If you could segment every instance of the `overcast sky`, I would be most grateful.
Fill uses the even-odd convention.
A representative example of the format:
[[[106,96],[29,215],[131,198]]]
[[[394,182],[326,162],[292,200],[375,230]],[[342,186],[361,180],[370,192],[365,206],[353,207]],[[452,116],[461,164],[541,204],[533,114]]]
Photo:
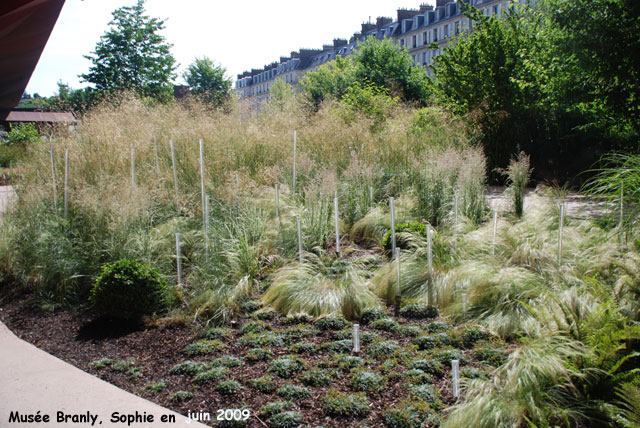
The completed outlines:
[[[319,48],[337,38],[348,38],[360,29],[360,24],[378,16],[389,16],[395,18],[397,8],[418,8],[421,3],[433,4],[436,0],[327,0],[316,2],[293,0],[266,1],[262,0],[234,1],[204,0],[146,0],[147,15],[166,19],[166,28],[163,33],[168,42],[173,44],[172,52],[180,66],[176,83],[183,83],[182,72],[196,57],[207,56],[227,69],[227,74],[235,80],[236,75],[252,68],[259,68],[301,48]],[[136,0],[67,0],[26,91],[48,97],[56,93],[58,80],[68,84],[74,89],[87,85],[81,82],[77,75],[87,72],[90,62],[82,56],[92,52],[101,35],[107,30],[113,9],[135,4]]]

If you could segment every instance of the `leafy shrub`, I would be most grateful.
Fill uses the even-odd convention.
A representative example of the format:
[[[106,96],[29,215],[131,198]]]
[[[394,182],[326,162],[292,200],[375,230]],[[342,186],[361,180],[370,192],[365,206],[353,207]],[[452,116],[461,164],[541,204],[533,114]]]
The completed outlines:
[[[459,365],[465,365],[469,363],[469,359],[462,354],[463,353],[456,349],[446,349],[435,352],[433,355],[434,358],[443,364],[450,366],[452,360],[459,360]]]
[[[278,318],[281,315],[277,312],[272,310],[262,310],[257,312],[253,315],[259,320],[266,321],[270,321]]]
[[[343,339],[345,340],[334,341],[323,344],[322,347],[324,349],[334,353],[350,353],[353,348],[353,343],[352,339]]]
[[[273,358],[273,353],[267,349],[259,348],[253,348],[248,350],[245,356],[247,360],[252,361],[265,361],[269,360]]]
[[[288,410],[293,407],[293,402],[289,401],[273,401],[267,403],[259,409],[258,414],[263,417],[267,418],[271,416]]]
[[[383,318],[387,318],[388,314],[386,310],[382,308],[374,308],[363,311],[360,321],[361,325],[366,325],[376,320]]]
[[[293,375],[300,372],[304,369],[305,365],[303,361],[299,359],[290,357],[281,357],[271,362],[268,369],[270,373],[271,372],[282,378],[289,378]]]
[[[294,344],[289,348],[290,352],[296,353],[299,354],[303,354],[305,353],[312,354],[316,353],[317,349],[317,347],[315,343],[311,342],[298,342]]]
[[[427,227],[423,224],[419,222],[412,222],[408,223],[404,223],[396,224],[395,230],[396,232],[396,248],[407,248],[406,242],[401,237],[400,233],[409,233],[424,237],[428,236],[427,235]],[[389,254],[392,248],[391,229],[385,233],[379,245]]]
[[[233,330],[228,328],[217,327],[215,328],[211,328],[202,334],[202,338],[210,340],[219,339],[230,339],[233,335]]]
[[[299,314],[289,314],[285,319],[285,323],[288,324],[308,324],[312,322],[312,318],[308,315],[303,313]]]
[[[420,428],[425,421],[426,421],[429,414],[429,406],[421,403],[403,402],[398,405],[388,409],[383,414],[385,426],[389,428]]]
[[[302,414],[297,411],[286,411],[277,413],[272,416],[268,418],[267,423],[270,428],[297,428],[302,421]]]
[[[271,327],[267,324],[263,322],[250,321],[250,322],[245,323],[241,329],[241,333],[245,335],[251,333],[262,333],[271,330]]]
[[[247,313],[251,313],[261,309],[262,307],[262,302],[258,300],[250,300],[245,302],[241,305],[241,309],[245,312]]]
[[[295,398],[299,399],[308,398],[310,395],[310,391],[306,388],[302,386],[298,385],[289,384],[285,384],[278,388],[276,393],[280,396],[284,398]]]
[[[185,354],[191,356],[201,355],[205,355],[217,352],[222,350],[226,348],[225,344],[218,340],[204,340],[187,345],[181,352]]]
[[[250,333],[246,334],[242,337],[236,342],[236,346],[249,346],[255,348],[265,346],[276,347],[285,345],[285,338],[280,334],[270,332],[264,334]]]
[[[166,389],[167,383],[164,379],[163,379],[156,382],[151,382],[144,386],[143,391],[143,392],[157,394],[165,389]]]
[[[364,359],[360,357],[356,356],[348,355],[345,355],[336,357],[336,361],[338,366],[341,370],[348,370],[364,365]]]
[[[411,387],[411,394],[429,404],[432,408],[437,409],[442,406],[440,395],[433,385],[425,383]]]
[[[200,385],[204,385],[210,383],[219,381],[225,378],[228,374],[228,369],[224,367],[214,367],[203,372],[197,373],[193,379],[194,384]]]
[[[142,316],[165,312],[172,302],[165,280],[159,271],[144,263],[133,259],[122,259],[113,263],[103,265],[101,273],[98,277],[91,292],[90,300],[98,311],[110,314],[116,317],[128,320],[134,320]]]
[[[315,323],[315,327],[320,330],[340,330],[344,328],[347,324],[346,318],[341,317],[333,316],[329,316],[321,317]]]
[[[461,339],[465,347],[469,348],[473,347],[476,342],[483,340],[487,340],[491,338],[491,336],[489,333],[477,328],[467,328],[462,335]]]
[[[436,348],[440,345],[438,340],[434,335],[424,336],[418,337],[412,341],[420,350],[428,350]]]
[[[425,372],[438,377],[441,376],[444,371],[443,364],[438,361],[431,359],[418,359],[411,361],[409,367],[413,369],[419,369]]]
[[[203,372],[209,368],[208,364],[204,362],[197,362],[188,360],[173,366],[170,370],[170,374],[181,375],[194,375],[198,373]]]
[[[327,386],[331,384],[334,378],[327,372],[322,370],[312,370],[304,373],[300,378],[302,383],[308,386],[314,387]]]
[[[285,335],[289,339],[300,339],[306,337],[315,337],[319,332],[310,325],[306,324],[298,324],[300,325],[295,325],[288,328],[282,331],[281,334]]]
[[[420,336],[423,332],[423,330],[419,327],[415,325],[403,325],[399,327],[398,333],[402,335],[414,337]]]
[[[422,370],[421,369],[413,368],[414,369],[407,370],[404,374],[404,376],[410,383],[415,385],[428,384],[432,382],[431,376]]]
[[[111,366],[115,359],[106,357],[89,363],[88,366],[89,369],[102,369]]]
[[[31,143],[35,143],[40,140],[40,136],[34,123],[20,123],[16,125],[11,124],[9,133],[8,133],[4,142],[0,141],[0,146],[4,145],[11,147],[24,147]]]
[[[266,375],[268,376],[263,376],[259,378],[253,379],[248,381],[249,385],[261,392],[266,393],[271,393],[276,390],[276,385],[274,381],[273,377]]]
[[[423,326],[423,327],[427,332],[431,333],[435,333],[448,331],[452,329],[452,327],[448,324],[442,321],[433,321],[428,324]]]
[[[496,348],[490,345],[486,344],[478,344],[474,349],[472,354],[474,359],[478,361],[483,361],[487,363],[492,366],[497,367],[503,365],[507,358],[506,352],[504,350]]]
[[[398,332],[401,326],[394,320],[390,318],[381,318],[371,323],[370,326],[375,329],[390,332]]]
[[[212,361],[211,364],[213,366],[220,366],[229,368],[238,367],[242,365],[242,358],[230,355],[224,355]]]
[[[393,341],[380,341],[382,342],[377,342],[370,345],[368,351],[372,356],[377,357],[389,356],[394,354],[401,349],[397,342]]]
[[[226,395],[232,395],[242,390],[243,388],[241,384],[235,380],[229,380],[220,382],[216,385],[215,390],[221,394]]]
[[[342,393],[336,390],[331,390],[322,398],[322,407],[325,413],[330,416],[355,417],[365,417],[370,411],[369,403],[364,393],[350,394]]]
[[[192,392],[180,390],[171,395],[169,398],[170,401],[177,403],[189,401],[193,399],[194,395]]]
[[[422,319],[435,318],[438,316],[438,312],[437,308],[433,306],[429,307],[425,305],[417,303],[413,303],[405,306],[400,309],[400,316],[411,319]]]
[[[377,373],[365,370],[355,370],[352,374],[349,384],[350,388],[356,391],[371,392],[375,392],[380,390],[383,386],[384,381],[383,377],[378,374]]]

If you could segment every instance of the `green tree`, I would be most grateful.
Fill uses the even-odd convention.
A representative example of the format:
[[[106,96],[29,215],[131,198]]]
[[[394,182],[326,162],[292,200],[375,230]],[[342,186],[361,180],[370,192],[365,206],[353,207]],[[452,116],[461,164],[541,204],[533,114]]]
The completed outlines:
[[[164,21],[145,15],[144,0],[138,0],[135,6],[119,8],[113,12],[113,20],[108,24],[112,27],[101,38],[92,54],[84,56],[93,63],[88,73],[80,75],[83,80],[95,85],[96,90],[109,92],[124,90],[135,90],[138,94],[161,100],[169,100],[172,94],[172,81],[175,76],[176,61],[169,51],[171,47],[159,33],[164,27]]]
[[[594,0],[587,2],[579,0],[546,0],[541,9],[548,19],[547,33],[553,44],[557,59],[557,71],[553,81],[553,91],[559,102],[563,101],[568,111],[583,116],[585,112],[590,115],[588,125],[603,126],[612,130],[633,129],[636,135],[640,132],[640,35],[640,2],[633,0]]]
[[[274,82],[269,91],[271,96],[270,103],[272,105],[279,111],[284,111],[287,107],[292,106],[295,100],[295,94],[291,86],[285,82],[282,78],[277,78]]]
[[[355,80],[353,63],[351,58],[344,58],[338,55],[335,60],[329,62],[321,66],[314,72],[306,73],[300,81],[300,88],[306,102],[316,110],[322,102],[330,98],[338,100],[342,98],[348,91]]]
[[[355,79],[361,82],[367,81],[381,88],[385,88],[405,101],[416,102],[425,105],[430,98],[429,89],[429,78],[424,67],[416,65],[406,49],[395,45],[391,39],[378,40],[373,37],[368,37],[358,48],[353,57],[355,69],[354,74]]]
[[[466,115],[482,132],[482,139],[490,168],[505,167],[512,155],[522,150],[540,158],[546,153],[546,99],[543,87],[547,78],[547,69],[543,53],[546,47],[545,40],[537,36],[540,29],[538,23],[525,17],[527,10],[521,13],[509,12],[501,18],[484,16],[475,9],[466,7],[465,13],[474,20],[474,31],[457,39],[455,44],[445,48],[444,53],[435,58],[433,66],[434,75],[432,87],[437,100],[450,110],[460,115]]]
[[[187,71],[183,73],[183,77],[187,83],[191,88],[193,94],[200,97],[207,103],[217,107],[225,105],[229,100],[231,85],[231,79],[225,76],[226,69],[221,66],[216,66],[210,58],[206,57],[200,58],[196,58],[193,63],[188,66]]]

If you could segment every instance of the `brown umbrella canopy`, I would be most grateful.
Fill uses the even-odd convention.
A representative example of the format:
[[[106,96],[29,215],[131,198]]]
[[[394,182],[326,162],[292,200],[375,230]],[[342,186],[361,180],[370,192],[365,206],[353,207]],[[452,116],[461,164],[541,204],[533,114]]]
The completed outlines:
[[[10,109],[17,106],[33,72],[64,4],[64,0],[0,0],[0,109]]]

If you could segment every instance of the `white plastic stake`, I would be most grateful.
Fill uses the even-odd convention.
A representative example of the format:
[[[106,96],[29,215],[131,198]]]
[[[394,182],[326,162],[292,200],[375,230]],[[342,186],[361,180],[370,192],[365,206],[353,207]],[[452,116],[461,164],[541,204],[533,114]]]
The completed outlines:
[[[355,353],[359,353],[360,351],[360,346],[359,327],[359,323],[358,325],[357,323],[353,325],[353,352]]]
[[[293,156],[293,170],[292,189],[292,193],[295,193],[296,179],[296,162],[297,142],[297,131],[294,130],[294,135]]]
[[[178,202],[179,193],[178,188],[177,172],[176,163],[175,146],[173,140],[170,140],[170,146],[172,162],[172,167],[174,186],[175,189],[176,205]]]
[[[132,187],[136,187],[135,167],[135,151],[134,146],[135,145],[131,144],[130,148],[131,176],[131,183]]]
[[[66,149],[65,154],[65,164],[64,187],[64,219],[66,220],[68,216],[69,194],[69,149]]]
[[[154,139],[153,141],[154,145],[154,149],[155,163],[156,173],[159,173],[159,155],[158,150],[157,139],[154,135]]]
[[[491,252],[492,256],[495,255],[496,234],[497,232],[497,210],[494,210],[493,215],[493,224],[492,241]]]
[[[401,286],[400,263],[400,252],[398,249],[395,253],[396,275],[396,283],[395,308],[395,316],[398,317],[399,315],[401,299]]]
[[[201,187],[201,195],[202,211],[204,215],[205,209],[205,183],[204,160],[204,154],[203,141],[201,138],[199,141],[199,152],[200,156],[199,159],[200,163]]]
[[[429,277],[428,280],[428,306],[434,306],[435,301],[434,296],[433,287],[434,273],[433,268],[432,231],[431,225],[427,223],[427,238],[428,260]]]
[[[334,200],[334,208],[335,230],[336,252],[339,256],[340,254],[340,245],[339,226],[339,222],[338,201],[338,194],[336,190]]]
[[[467,295],[466,293],[462,293],[462,312],[463,316],[466,316],[467,308]]]
[[[209,209],[210,199],[209,195],[206,195],[205,198],[204,224],[205,242],[205,247],[207,259],[208,261],[209,249]]]
[[[181,252],[181,243],[180,239],[181,235],[180,233],[176,233],[176,254],[177,272],[178,286],[182,286],[182,273]]]
[[[277,218],[279,223],[280,223],[280,219],[279,202],[279,183],[276,183],[275,186],[275,194],[276,212],[276,216]]]
[[[434,272],[433,271],[433,259],[432,238],[432,228],[430,224],[427,224],[427,237],[428,259],[428,264],[429,272],[430,276],[433,276]]]
[[[298,215],[297,220],[297,226],[298,240],[299,260],[301,264],[303,262],[302,249],[303,249],[302,244],[302,238],[301,227],[300,218]]]
[[[565,209],[565,205],[563,202],[560,207],[559,231],[558,246],[558,264],[560,267],[562,260],[562,256],[563,234],[564,217]]]
[[[391,254],[394,255],[396,252],[396,247],[395,226],[395,217],[394,198],[390,196],[389,204],[390,202],[390,206],[391,228],[392,250]]]
[[[58,195],[57,184],[55,166],[55,162],[54,153],[53,149],[50,149],[51,167],[52,172],[52,176],[53,196],[54,208],[57,212],[58,206]]]
[[[456,193],[454,201],[454,237],[453,251],[455,255],[457,247],[458,221],[459,198],[457,194]]]
[[[452,368],[453,386],[453,393],[454,397],[459,398],[460,394],[459,373],[459,360],[452,360],[451,363]]]
[[[620,237],[620,241],[621,249],[624,245],[624,227],[623,229],[624,223],[624,183],[621,184],[620,193],[620,216],[619,223]]]
[[[370,203],[372,207],[374,203],[374,201],[373,187],[369,186],[369,189]]]

